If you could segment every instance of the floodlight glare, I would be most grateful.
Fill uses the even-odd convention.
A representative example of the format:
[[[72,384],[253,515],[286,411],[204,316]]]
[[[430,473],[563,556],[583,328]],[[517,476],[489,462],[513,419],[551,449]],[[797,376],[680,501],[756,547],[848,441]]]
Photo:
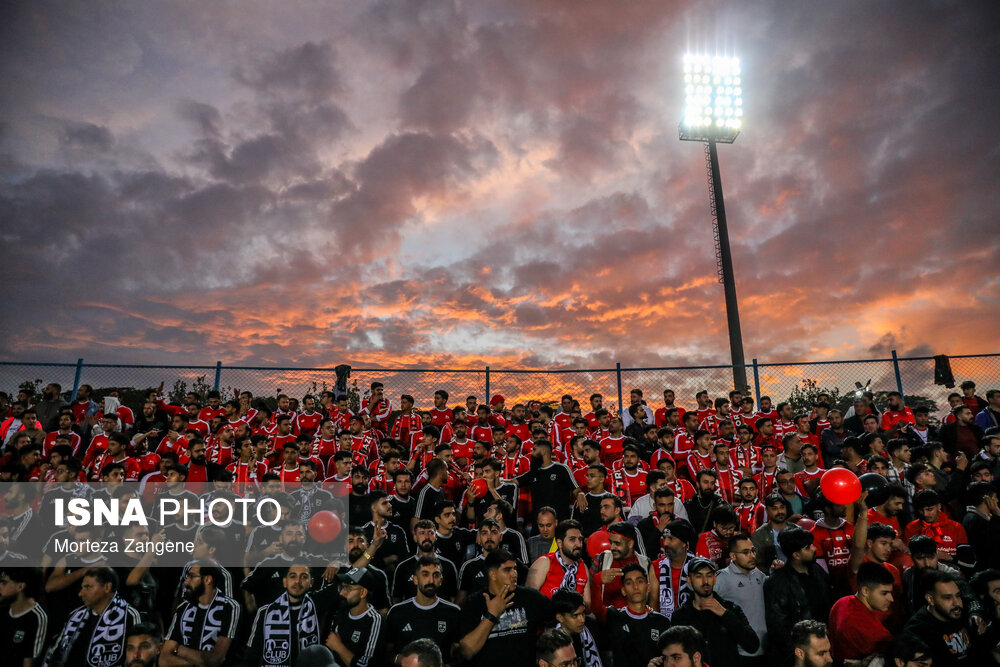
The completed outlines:
[[[684,67],[685,99],[681,138],[698,141],[706,141],[711,138],[720,143],[732,143],[739,133],[739,126],[728,122],[732,115],[732,108],[742,107],[742,96],[739,60],[735,58],[690,54],[683,56]]]

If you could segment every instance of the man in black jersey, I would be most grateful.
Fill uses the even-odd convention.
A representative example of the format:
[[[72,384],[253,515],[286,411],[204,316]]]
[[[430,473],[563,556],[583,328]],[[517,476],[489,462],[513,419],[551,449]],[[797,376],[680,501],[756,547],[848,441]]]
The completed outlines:
[[[515,479],[519,486],[530,490],[532,508],[550,506],[554,508],[560,520],[568,519],[570,515],[570,503],[575,501],[581,492],[571,470],[564,464],[555,462],[552,457],[552,443],[547,440],[535,441],[531,456],[531,469]]]
[[[482,521],[477,532],[476,542],[481,552],[478,556],[463,563],[459,573],[459,591],[456,601],[459,605],[463,604],[469,595],[475,593],[485,588],[487,577],[485,562],[486,556],[500,548],[501,532],[499,523],[493,519],[487,518]]]
[[[410,552],[408,538],[405,530],[390,520],[393,510],[392,504],[387,493],[381,490],[374,490],[369,493],[368,497],[372,520],[362,525],[366,540],[372,545],[377,530],[384,531],[385,537],[379,544],[373,555],[372,563],[382,570],[391,570],[399,561],[408,557]]]
[[[50,649],[45,661],[45,665],[86,665],[90,667],[114,667],[124,662],[125,648],[125,637],[140,620],[139,613],[118,596],[118,575],[111,569],[104,566],[87,569],[82,579],[79,595],[83,605],[71,612],[58,637]]]
[[[250,573],[242,583],[242,589],[253,598],[247,600],[248,609],[252,610],[265,604],[272,602],[281,595],[285,587],[282,581],[284,573],[290,564],[297,561],[307,562],[315,567],[318,563],[316,557],[302,552],[306,539],[305,530],[299,523],[290,520],[282,523],[278,541],[281,551],[276,555],[261,561]]]
[[[212,561],[197,561],[188,568],[184,578],[184,600],[176,609],[168,631],[159,662],[160,667],[185,667],[192,665],[215,667],[225,664],[239,624],[240,606],[234,599],[223,594],[218,585],[222,580],[221,568]]]
[[[432,555],[420,556],[413,578],[417,595],[392,607],[385,620],[387,643],[397,649],[418,638],[431,638],[440,648],[445,662],[450,664],[452,647],[460,638],[461,611],[458,606],[437,597],[443,581],[442,566],[440,559]]]
[[[582,595],[569,589],[561,589],[552,596],[552,608],[558,627],[566,631],[572,639],[575,654],[580,660],[579,667],[603,667],[600,649],[595,638],[596,626],[593,625],[594,621],[587,618],[587,611]]]
[[[512,506],[516,505],[518,497],[518,489],[516,485],[502,478],[503,464],[497,459],[489,457],[475,463],[473,467],[487,483],[487,492],[481,497],[475,497],[475,488],[471,485],[463,496],[462,503],[467,521],[471,524],[478,525],[482,519],[487,508],[495,500],[504,500]]]
[[[484,517],[495,521],[499,524],[501,534],[500,547],[506,549],[515,555],[519,562],[519,572],[526,573],[529,563],[526,544],[523,535],[518,531],[509,527],[515,520],[513,506],[505,500],[499,499],[494,499],[486,510]]]
[[[442,565],[443,580],[439,592],[442,598],[453,600],[457,594],[458,588],[458,574],[455,565],[449,560],[437,553],[436,548],[437,533],[434,528],[434,524],[428,520],[419,520],[415,525],[413,535],[417,548],[416,554],[401,562],[394,571],[392,596],[395,603],[414,596],[417,592],[412,577],[416,571],[419,558],[425,555],[436,555],[440,558]]]
[[[294,560],[282,573],[283,592],[275,601],[263,606],[257,611],[248,643],[245,664],[263,667],[292,667],[302,649],[321,644],[321,619],[340,604],[340,597],[335,586],[329,586],[312,592],[313,578],[309,565],[302,561]]]
[[[601,587],[596,587],[593,605],[594,614],[604,625],[614,665],[645,665],[657,655],[657,644],[661,634],[670,626],[670,620],[663,615],[648,608],[647,601],[649,592],[648,573],[639,563],[632,563],[622,568],[622,594],[627,602],[624,609],[606,606],[601,596]]]
[[[459,656],[469,661],[470,667],[533,667],[535,663],[534,640],[541,628],[549,625],[552,619],[551,601],[537,591],[517,584],[517,561],[511,553],[504,550],[496,550],[486,558],[487,588],[483,593],[471,596],[462,609],[462,636],[458,649]]]
[[[394,491],[390,499],[392,510],[390,521],[403,529],[409,541],[411,533],[411,519],[415,516],[416,504],[416,498],[410,494],[413,483],[413,472],[406,468],[400,468],[393,475]],[[409,543],[411,550],[413,545]]]
[[[437,532],[436,550],[459,568],[467,559],[467,551],[475,543],[477,536],[476,530],[457,527],[458,514],[454,503],[447,500],[437,502],[435,507],[434,516]]]
[[[448,465],[443,459],[435,457],[428,462],[425,471],[427,475],[427,483],[420,489],[414,516],[411,520],[411,529],[417,520],[433,519],[438,502],[446,500],[443,490],[443,486],[447,481],[449,476]]]
[[[7,569],[0,573],[0,656],[11,665],[15,667],[31,667],[40,659],[47,638],[48,618],[43,608],[35,601],[35,597],[39,592],[42,578],[40,569],[29,567]]]
[[[341,607],[335,617],[325,644],[333,652],[344,667],[375,667],[381,664],[382,653],[385,647],[383,639],[383,618],[368,602],[368,593],[379,582],[364,568],[353,568],[347,572],[337,576],[341,584],[340,594],[342,598]]]

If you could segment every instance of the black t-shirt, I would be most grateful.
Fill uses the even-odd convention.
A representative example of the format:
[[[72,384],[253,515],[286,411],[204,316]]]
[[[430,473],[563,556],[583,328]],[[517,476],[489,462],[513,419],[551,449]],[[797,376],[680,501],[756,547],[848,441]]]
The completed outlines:
[[[670,627],[670,620],[660,613],[649,611],[638,617],[624,609],[607,607],[606,633],[613,656],[615,665],[646,665],[654,657],[658,656],[657,643],[660,635]]]
[[[354,659],[349,667],[376,667],[382,665],[381,657],[384,651],[384,635],[383,631],[384,623],[380,614],[372,606],[357,617],[351,616],[349,609],[343,608],[337,613],[330,630],[338,635],[348,650],[354,654]]]
[[[548,467],[532,469],[517,478],[520,486],[530,488],[532,507],[536,509],[549,505],[555,509],[559,520],[569,519],[570,513],[571,494],[578,486],[572,473],[566,465],[559,463],[552,463]]]
[[[372,519],[370,504],[366,494],[358,495],[351,493],[348,497],[348,515],[351,526],[363,525]]]
[[[420,554],[417,554],[399,563],[394,573],[392,594],[394,598],[404,600],[416,596],[416,587],[411,578],[416,570]],[[458,590],[458,576],[456,567],[451,561],[437,553],[442,565],[442,584],[438,592],[439,597],[446,599],[454,599]]]
[[[414,597],[391,607],[385,620],[386,631],[385,639],[392,644],[397,652],[410,642],[420,638],[430,638],[440,647],[446,665],[451,661],[451,646],[461,639],[461,611],[458,606],[439,598],[429,607],[420,607]]]
[[[904,633],[920,640],[927,645],[933,658],[933,667],[947,667],[973,664],[970,655],[971,636],[965,625],[965,619],[940,621],[931,614],[928,608],[924,607],[914,614],[906,625]]]
[[[88,665],[88,657],[92,636],[101,615],[88,612],[84,621],[80,627],[75,640],[66,655],[65,665]]]
[[[462,566],[459,573],[459,589],[467,593],[471,593],[485,588],[487,580],[485,564],[485,558],[480,555],[473,559],[466,561]]]
[[[467,559],[468,548],[475,543],[476,537],[476,531],[467,529],[455,527],[450,535],[446,537],[438,533],[435,548],[438,552],[458,567],[460,567]]]
[[[385,524],[386,536],[385,541],[375,554],[371,563],[382,569],[387,569],[385,561],[386,557],[397,556],[397,562],[408,557],[411,551],[407,537],[406,531],[390,521]],[[370,545],[373,539],[375,527],[373,521],[363,525],[363,530],[366,540]]]
[[[603,499],[607,497],[612,497],[612,494],[606,492],[602,494],[595,494],[588,492],[584,496],[587,502],[587,508],[581,512],[575,505],[572,509],[572,518],[580,522],[581,526],[581,531],[584,536],[589,536],[601,527],[600,506]]]
[[[185,600],[176,609],[166,636],[181,645],[200,651],[211,651],[221,636],[235,641],[240,615],[240,605],[233,599],[220,594],[206,606]],[[231,661],[235,651],[229,651],[227,655],[227,663]]]
[[[471,667],[534,667],[536,638],[540,630],[552,621],[551,601],[536,590],[518,585],[511,606],[499,616],[499,622],[494,624],[482,649],[469,660]],[[487,610],[485,596],[476,594],[470,597],[462,609],[462,637],[471,632],[478,626]]]
[[[33,607],[15,617],[12,613],[9,606],[0,607],[0,654],[5,662],[14,665],[21,665],[24,659],[31,658],[38,660],[41,656],[45,645],[48,628],[48,617],[40,605],[36,603]]]
[[[389,520],[403,529],[407,537],[407,541],[411,550],[413,547],[410,527],[411,519],[415,516],[416,506],[416,498],[412,496],[408,496],[405,498],[400,498],[393,494],[390,498],[393,512]]]
[[[428,483],[420,491],[417,500],[417,504],[415,510],[415,516],[421,519],[427,519],[433,521],[434,517],[434,512],[437,502],[446,500],[443,490],[435,488]]]

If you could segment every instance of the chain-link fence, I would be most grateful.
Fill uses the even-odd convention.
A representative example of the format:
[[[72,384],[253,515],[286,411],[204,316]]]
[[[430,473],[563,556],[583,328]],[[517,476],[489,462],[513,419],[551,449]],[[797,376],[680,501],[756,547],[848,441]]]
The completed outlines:
[[[430,408],[435,390],[449,391],[449,405],[464,404],[466,396],[473,395],[483,402],[496,393],[505,396],[508,406],[533,399],[555,404],[564,393],[574,395],[586,410],[590,394],[602,393],[606,406],[628,405],[630,390],[641,389],[648,405],[662,406],[662,391],[672,388],[680,405],[691,406],[696,392],[707,389],[712,397],[726,395],[732,386],[732,366],[592,369],[584,370],[440,369],[352,369],[347,387],[362,398],[373,381],[383,382],[386,395],[395,400],[403,393],[414,395],[418,408]],[[227,397],[248,389],[258,398],[272,399],[281,392],[295,398],[335,387],[337,378],[333,368],[279,368],[228,366],[220,362],[213,366],[156,366],[89,364],[80,362],[39,364],[0,361],[0,389],[13,398],[25,386],[35,401],[46,383],[58,382],[69,396],[82,384],[92,385],[98,398],[116,388],[123,403],[137,409],[146,390],[163,385],[163,392],[177,403],[188,390],[203,393],[215,387]],[[869,387],[877,394],[899,389],[907,396],[907,404],[930,403],[939,413],[947,409],[947,395],[956,390],[935,384],[933,357],[897,358],[824,362],[770,363],[756,360],[746,366],[750,397],[770,396],[773,404],[790,399],[800,408],[820,392],[829,393],[834,404],[847,405],[857,387]],[[975,381],[980,396],[990,389],[1000,388],[1000,354],[950,356],[950,365],[957,385],[966,380]]]

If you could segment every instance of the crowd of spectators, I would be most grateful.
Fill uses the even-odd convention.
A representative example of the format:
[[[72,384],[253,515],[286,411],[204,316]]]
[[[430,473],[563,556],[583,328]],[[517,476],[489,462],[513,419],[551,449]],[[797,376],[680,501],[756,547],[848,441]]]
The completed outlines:
[[[153,389],[141,405],[127,406],[82,384],[71,400],[53,383],[36,399],[26,393],[0,407],[1,481],[0,517],[0,663],[64,667],[274,665],[531,667],[843,665],[983,665],[1000,663],[1000,429],[1000,389],[981,397],[967,381],[941,416],[890,391],[883,406],[862,391],[845,407],[820,394],[808,410],[797,414],[791,403],[702,391],[677,403],[670,388],[655,403],[636,388],[620,415],[596,393],[581,401],[564,394],[558,404],[468,396],[460,406],[442,389],[429,402],[404,394],[392,401],[376,381],[353,411],[346,395],[278,396],[275,410],[246,391],[228,401],[219,392],[191,393],[176,405]],[[194,549],[184,567],[162,566],[152,552],[111,568],[102,558],[52,552],[52,498],[100,493],[155,504],[161,488],[204,482],[216,497],[273,498],[282,512],[276,525],[202,526],[190,534]],[[59,532],[70,540],[163,540],[189,529],[184,525],[114,528],[84,524]],[[820,491],[824,472],[837,467],[886,479],[850,505],[835,504]],[[320,555],[308,520],[321,509],[346,517],[347,549],[337,558]],[[18,551],[29,539],[47,543],[38,555]]]

